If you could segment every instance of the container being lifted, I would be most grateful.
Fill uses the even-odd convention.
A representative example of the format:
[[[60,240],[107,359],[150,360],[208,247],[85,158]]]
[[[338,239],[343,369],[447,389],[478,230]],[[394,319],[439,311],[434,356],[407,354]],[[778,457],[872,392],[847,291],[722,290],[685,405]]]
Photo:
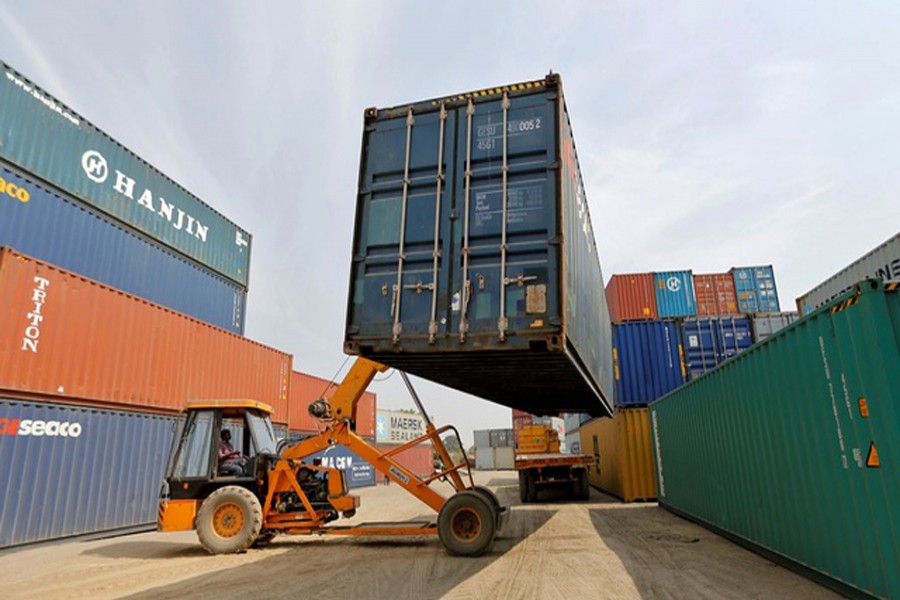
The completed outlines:
[[[346,353],[363,356],[482,398],[535,414],[583,411],[596,416],[612,413],[611,328],[604,295],[601,268],[559,76],[551,73],[544,79],[384,109],[368,109],[365,116],[345,341]]]

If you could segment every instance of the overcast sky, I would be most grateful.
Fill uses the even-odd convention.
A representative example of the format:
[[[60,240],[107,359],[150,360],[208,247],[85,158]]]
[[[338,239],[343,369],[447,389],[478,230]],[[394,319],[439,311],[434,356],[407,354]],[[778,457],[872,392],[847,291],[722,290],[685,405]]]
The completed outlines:
[[[551,69],[561,73],[606,279],[614,273],[692,268],[696,272],[724,271],[736,265],[774,264],[782,308],[792,309],[796,297],[900,230],[900,151],[900,2],[879,2],[625,2],[179,2],[150,1],[0,2],[0,51],[7,62],[254,235],[246,335],[294,354],[296,368],[329,379],[343,362],[342,346],[363,110],[542,77]],[[430,384],[418,384],[427,408],[441,423],[455,423],[470,444],[473,429],[510,426],[510,410]],[[372,386],[382,407],[410,406],[397,376]]]

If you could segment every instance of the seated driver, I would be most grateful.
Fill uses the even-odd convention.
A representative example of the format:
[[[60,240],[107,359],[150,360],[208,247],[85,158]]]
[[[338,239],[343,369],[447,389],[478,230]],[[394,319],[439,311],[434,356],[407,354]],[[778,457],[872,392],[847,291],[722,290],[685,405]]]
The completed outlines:
[[[241,463],[242,456],[240,452],[234,449],[231,443],[231,432],[227,429],[223,429],[220,434],[221,442],[218,451],[218,471],[220,475],[224,475],[239,476],[243,475],[243,469]]]

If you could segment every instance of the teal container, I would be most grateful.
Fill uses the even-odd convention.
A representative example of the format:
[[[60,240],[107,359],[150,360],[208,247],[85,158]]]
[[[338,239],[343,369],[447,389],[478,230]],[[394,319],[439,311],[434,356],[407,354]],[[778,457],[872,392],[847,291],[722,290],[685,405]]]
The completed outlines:
[[[654,272],[654,282],[657,304],[658,315],[659,319],[672,318],[690,317],[697,315],[697,310],[693,280],[692,271],[685,271]]]
[[[660,505],[707,526],[852,597],[900,598],[900,385],[900,297],[894,285],[871,281],[858,284],[853,291],[794,323],[703,376],[650,405]]]
[[[248,284],[251,236],[226,218],[7,65],[0,61],[0,157],[50,183],[67,193],[193,259],[245,288]]]

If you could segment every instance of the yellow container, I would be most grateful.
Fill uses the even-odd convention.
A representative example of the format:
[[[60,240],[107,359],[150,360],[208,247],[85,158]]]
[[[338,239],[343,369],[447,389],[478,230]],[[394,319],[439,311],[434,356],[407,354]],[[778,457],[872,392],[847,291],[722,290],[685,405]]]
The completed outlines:
[[[583,424],[580,429],[580,437],[582,452],[593,456],[594,461],[589,470],[589,481],[593,485],[628,502],[639,500],[656,500],[657,491],[654,471],[648,413],[648,408],[617,409],[613,418],[598,418]]]

